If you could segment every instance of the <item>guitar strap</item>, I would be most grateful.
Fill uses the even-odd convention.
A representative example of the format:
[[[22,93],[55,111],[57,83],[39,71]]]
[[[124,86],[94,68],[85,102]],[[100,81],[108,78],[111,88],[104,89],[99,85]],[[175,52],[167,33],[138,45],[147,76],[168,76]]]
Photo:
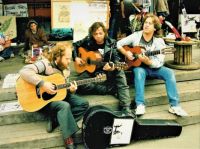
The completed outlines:
[[[113,54],[113,49],[114,49],[116,45],[115,41],[111,46],[111,52],[110,53],[109,62],[111,62],[112,52]]]
[[[32,65],[36,65],[35,66],[37,69],[39,74],[45,75],[46,67],[44,63],[42,62],[44,61],[40,61],[36,62]]]

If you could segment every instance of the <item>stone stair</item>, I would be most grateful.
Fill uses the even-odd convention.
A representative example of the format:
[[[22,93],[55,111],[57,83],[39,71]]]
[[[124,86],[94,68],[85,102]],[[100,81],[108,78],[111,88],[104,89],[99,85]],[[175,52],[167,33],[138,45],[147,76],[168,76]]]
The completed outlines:
[[[147,104],[146,114],[138,118],[151,119],[173,119],[180,123],[183,126],[192,125],[200,122],[200,70],[187,71],[179,70],[174,70],[176,75],[177,81],[177,85],[181,101],[181,106],[188,112],[189,116],[184,118],[173,115],[167,112],[169,107],[164,84],[163,81],[157,80],[148,80],[146,85],[145,92],[146,106]],[[29,113],[22,110],[16,110],[18,111],[4,112],[0,112],[0,148],[63,148],[63,142],[61,134],[59,128],[57,128],[51,133],[46,133],[46,118],[38,112]],[[114,110],[117,110],[118,100],[114,97],[109,95],[104,96],[88,95],[83,97],[88,100],[91,106],[96,105],[104,105]],[[5,105],[9,103],[17,103],[15,88],[4,89],[0,88],[0,106]],[[2,77],[0,81],[0,87],[2,87],[3,79],[7,73],[15,73],[19,70],[19,66],[12,70],[7,68],[12,66],[6,66],[6,71],[0,72]],[[81,142],[81,129],[77,134],[75,141],[77,142]],[[134,96],[134,89],[129,82],[130,88],[131,100]],[[11,63],[15,63],[14,59],[10,59]],[[17,58],[17,64],[22,62]],[[127,72],[127,78],[131,74]],[[81,121],[77,124],[81,127]]]

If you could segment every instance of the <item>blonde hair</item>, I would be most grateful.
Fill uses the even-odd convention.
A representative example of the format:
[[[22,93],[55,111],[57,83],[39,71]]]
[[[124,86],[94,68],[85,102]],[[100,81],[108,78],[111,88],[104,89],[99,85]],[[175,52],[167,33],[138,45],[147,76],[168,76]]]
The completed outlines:
[[[61,56],[65,55],[66,49],[70,51],[71,53],[72,51],[72,45],[71,43],[67,43],[57,42],[59,43],[55,43],[57,44],[52,48],[51,49],[47,55],[47,59],[51,62],[56,60],[57,57],[63,57]]]

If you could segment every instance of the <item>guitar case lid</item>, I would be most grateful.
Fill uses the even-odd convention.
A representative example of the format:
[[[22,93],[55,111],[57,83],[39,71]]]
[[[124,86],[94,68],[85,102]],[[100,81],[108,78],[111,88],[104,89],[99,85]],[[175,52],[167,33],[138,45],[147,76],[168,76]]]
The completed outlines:
[[[127,116],[121,116],[123,115],[122,112],[118,111],[113,111],[110,109],[104,106],[98,105],[99,106],[94,106],[89,108],[87,112],[85,114],[83,120],[83,125],[82,129],[83,141],[86,149],[104,149],[110,146],[111,137],[114,119],[115,118],[132,118]]]

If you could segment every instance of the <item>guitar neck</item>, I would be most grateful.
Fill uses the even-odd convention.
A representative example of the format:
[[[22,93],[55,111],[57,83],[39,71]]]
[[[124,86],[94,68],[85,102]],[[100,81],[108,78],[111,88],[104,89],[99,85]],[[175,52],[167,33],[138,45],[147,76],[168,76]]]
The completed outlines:
[[[100,78],[94,77],[96,78],[92,78],[81,80],[76,81],[77,85],[78,86],[91,83],[95,82],[99,82],[102,80]]]
[[[99,78],[95,77],[96,78],[92,78],[81,80],[76,81],[77,86],[78,86],[91,83],[95,82],[99,82],[103,79]],[[70,83],[62,84],[57,85],[57,89],[68,88],[69,88],[71,84],[70,85],[71,81]]]
[[[154,51],[146,51],[145,54],[147,56],[152,56],[163,53],[160,51],[162,50],[156,50]]]
[[[90,60],[89,64],[92,64],[100,66],[100,67],[105,65],[106,63],[107,62],[97,61]]]

